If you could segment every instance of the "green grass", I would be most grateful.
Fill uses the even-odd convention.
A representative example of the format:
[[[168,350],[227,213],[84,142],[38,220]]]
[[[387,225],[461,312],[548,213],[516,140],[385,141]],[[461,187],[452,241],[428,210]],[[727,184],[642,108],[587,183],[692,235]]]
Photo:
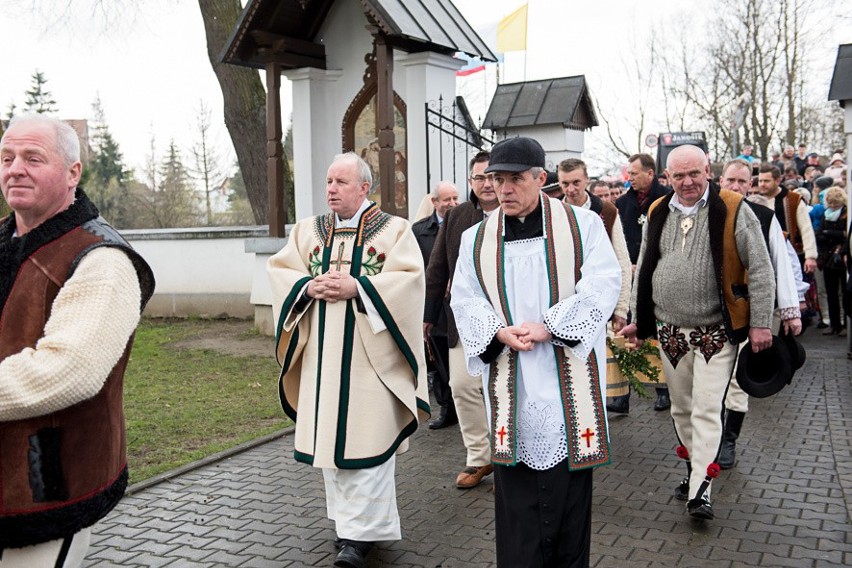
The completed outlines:
[[[205,326],[216,326],[214,321],[143,320],[138,328],[125,379],[125,396],[130,482],[134,483],[252,439],[274,432],[290,424],[279,405],[276,385],[279,369],[273,355],[271,337],[268,357],[226,355],[216,351],[195,349],[178,349],[169,344],[191,337]]]

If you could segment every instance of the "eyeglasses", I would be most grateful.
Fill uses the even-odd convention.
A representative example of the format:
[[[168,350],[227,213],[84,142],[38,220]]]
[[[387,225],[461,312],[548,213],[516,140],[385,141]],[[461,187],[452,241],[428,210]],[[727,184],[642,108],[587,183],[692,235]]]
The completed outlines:
[[[485,182],[486,180],[489,181],[493,182],[493,175],[476,175],[471,177],[471,179],[475,182],[480,184]]]

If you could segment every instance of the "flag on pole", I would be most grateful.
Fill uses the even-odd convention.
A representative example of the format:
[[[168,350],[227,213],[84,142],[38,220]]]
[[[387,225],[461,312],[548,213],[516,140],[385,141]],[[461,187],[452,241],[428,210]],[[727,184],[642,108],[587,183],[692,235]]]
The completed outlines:
[[[477,57],[472,57],[460,52],[455,54],[455,58],[460,59],[466,62],[465,65],[456,71],[456,77],[465,77],[485,70],[485,63]]]
[[[524,4],[518,9],[501,20],[497,29],[497,51],[504,53],[511,51],[521,51],[526,50],[527,22],[528,4]]]

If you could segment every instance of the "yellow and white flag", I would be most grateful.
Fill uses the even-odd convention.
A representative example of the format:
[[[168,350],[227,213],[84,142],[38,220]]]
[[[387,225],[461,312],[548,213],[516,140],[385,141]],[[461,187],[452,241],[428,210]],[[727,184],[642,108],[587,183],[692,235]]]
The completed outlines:
[[[528,3],[524,5],[501,20],[497,29],[497,51],[503,53],[511,51],[521,51],[526,50]]]

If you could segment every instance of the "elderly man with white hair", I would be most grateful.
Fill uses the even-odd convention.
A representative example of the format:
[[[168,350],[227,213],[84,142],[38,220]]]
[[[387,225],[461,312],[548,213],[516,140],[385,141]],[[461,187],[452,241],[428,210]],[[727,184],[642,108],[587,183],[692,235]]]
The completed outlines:
[[[82,170],[78,137],[70,126],[54,118],[38,115],[15,116],[0,141],[0,188],[13,213],[0,222],[0,450],[0,568],[79,567],[87,551],[92,526],[109,513],[123,496],[128,480],[125,425],[122,400],[123,379],[139,317],[154,288],[154,276],[149,266],[103,218],[78,185]]]
[[[365,161],[352,152],[336,156],[327,171],[326,194],[330,212],[298,221],[283,249],[267,261],[277,327],[276,353],[282,366],[279,382],[279,396],[284,412],[296,422],[294,459],[323,470],[328,518],[335,521],[338,551],[335,566],[360,568],[375,542],[401,539],[401,531],[395,491],[395,455],[408,450],[408,439],[429,413],[421,326],[424,302],[423,260],[408,221],[382,212],[377,204],[366,199],[372,185],[370,168]]]
[[[748,339],[754,352],[768,348],[772,343],[771,326],[775,292],[774,274],[758,220],[739,194],[711,185],[709,165],[704,150],[688,145],[674,149],[668,157],[666,171],[674,192],[655,201],[649,209],[630,305],[636,319],[622,333],[641,340],[656,336],[659,340],[662,362],[671,397],[671,413],[679,443],[678,456],[686,460],[688,475],[676,489],[675,497],[687,501],[687,514],[698,519],[713,519],[714,514],[710,499],[711,483],[720,470],[717,461],[722,439],[723,402],[734,370],[739,343]],[[762,291],[749,295],[749,289]]]
[[[446,310],[442,308],[437,324],[424,331],[424,341],[427,347],[430,383],[437,403],[440,408],[439,416],[430,422],[429,429],[441,429],[458,423],[455,407],[449,382],[450,378],[448,365],[449,353]],[[455,185],[448,181],[439,181],[430,195],[433,211],[430,215],[413,223],[412,229],[423,257],[424,265],[427,268],[440,229],[448,212],[458,205],[459,194]]]

